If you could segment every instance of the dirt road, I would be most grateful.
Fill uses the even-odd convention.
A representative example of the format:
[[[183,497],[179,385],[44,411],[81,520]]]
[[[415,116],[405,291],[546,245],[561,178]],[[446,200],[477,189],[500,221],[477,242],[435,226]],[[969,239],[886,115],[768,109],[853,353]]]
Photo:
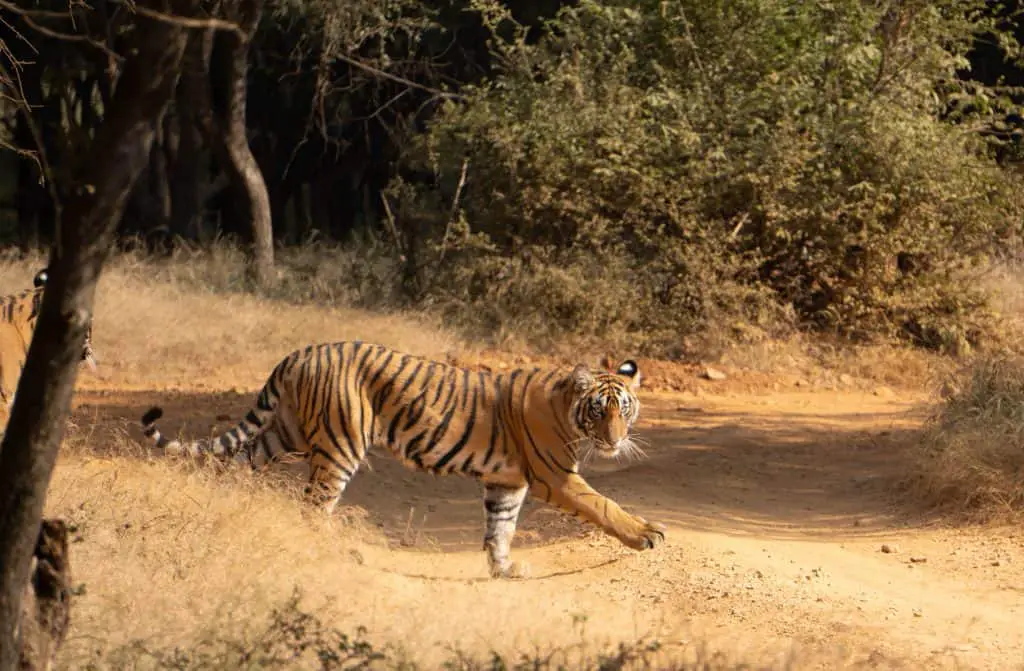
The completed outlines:
[[[288,577],[331,602],[337,624],[363,624],[378,634],[428,651],[456,637],[472,651],[577,642],[581,635],[594,642],[618,641],[657,632],[671,640],[693,637],[739,653],[784,655],[795,645],[797,650],[846,648],[862,659],[990,669],[1020,668],[1024,662],[1024,532],[944,528],[930,523],[899,502],[892,488],[905,469],[900,440],[921,421],[924,399],[834,391],[730,395],[644,393],[639,436],[646,441],[647,459],[630,463],[593,462],[583,469],[592,485],[630,509],[669,526],[667,546],[638,554],[538,503],[525,508],[513,554],[531,563],[531,578],[520,582],[488,581],[481,545],[482,515],[478,485],[465,479],[433,477],[405,470],[384,454],[372,454],[371,467],[357,474],[345,497],[348,509],[364,511],[382,540],[352,546],[344,555],[311,552],[288,564]],[[248,406],[251,394],[125,392],[92,388],[79,393],[76,417],[80,424],[95,423],[97,444],[107,428],[124,427],[154,401],[166,406],[165,429],[205,435],[224,428]],[[103,564],[123,546],[97,539],[79,562],[85,579],[103,584]],[[75,485],[66,468],[55,483],[61,507],[75,509]],[[86,604],[79,627],[109,611]],[[132,487],[122,466],[113,486]]]

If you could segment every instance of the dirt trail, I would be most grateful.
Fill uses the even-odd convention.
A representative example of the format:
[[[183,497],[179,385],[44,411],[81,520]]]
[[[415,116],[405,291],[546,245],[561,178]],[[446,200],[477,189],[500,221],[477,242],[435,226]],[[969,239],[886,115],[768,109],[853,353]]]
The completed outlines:
[[[587,637],[617,641],[659,629],[677,638],[692,635],[728,643],[733,650],[754,647],[784,651],[791,645],[864,647],[885,658],[990,669],[1019,668],[1024,662],[1024,579],[1024,533],[953,529],[927,525],[896,502],[892,484],[906,469],[899,446],[901,434],[920,423],[923,399],[835,391],[709,396],[645,392],[639,434],[646,442],[647,459],[630,463],[593,462],[583,469],[591,484],[629,509],[669,526],[667,546],[638,554],[544,506],[532,503],[523,513],[513,555],[531,563],[532,578],[514,583],[485,580],[485,559],[481,551],[482,517],[478,485],[468,480],[413,474],[381,453],[352,481],[345,504],[364,508],[389,543],[361,547],[356,558],[338,558],[336,571],[350,579],[344,585],[318,584],[325,595],[342,598],[344,613],[359,614],[406,641],[427,646],[444,640],[455,626],[482,647],[572,641],[574,615],[585,614]],[[76,417],[112,427],[137,416],[152,402],[165,405],[167,430],[203,434],[229,426],[220,416],[239,417],[251,395],[103,391],[87,388],[79,395]],[[507,617],[496,642],[494,625]]]

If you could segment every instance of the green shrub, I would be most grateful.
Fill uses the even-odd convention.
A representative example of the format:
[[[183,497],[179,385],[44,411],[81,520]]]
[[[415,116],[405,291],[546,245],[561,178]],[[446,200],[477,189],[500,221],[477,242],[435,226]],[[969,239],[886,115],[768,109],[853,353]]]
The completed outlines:
[[[685,336],[724,329],[746,338],[776,333],[800,324],[859,340],[896,338],[957,353],[981,342],[994,325],[984,296],[969,280],[994,248],[1015,244],[1024,204],[1013,181],[986,156],[971,134],[942,120],[938,84],[951,80],[974,33],[988,27],[976,14],[981,2],[901,3],[890,8],[854,0],[827,3],[735,2],[645,2],[586,2],[562,11],[538,44],[528,44],[521,31],[506,41],[493,39],[501,66],[499,75],[447,105],[404,157],[411,178],[390,185],[393,230],[403,251],[407,293],[499,333],[510,324],[526,324],[536,340],[573,333],[586,337],[623,340],[652,353],[674,353]],[[512,21],[484,2],[485,15],[507,35]]]

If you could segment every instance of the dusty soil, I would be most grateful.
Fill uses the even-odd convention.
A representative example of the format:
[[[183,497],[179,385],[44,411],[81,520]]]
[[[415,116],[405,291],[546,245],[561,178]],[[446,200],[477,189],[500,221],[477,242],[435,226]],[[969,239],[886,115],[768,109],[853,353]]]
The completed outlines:
[[[684,387],[692,391],[645,391],[638,436],[646,442],[647,459],[632,463],[594,462],[583,470],[592,484],[625,507],[669,527],[666,546],[639,554],[539,503],[529,504],[522,516],[513,555],[531,564],[531,578],[516,582],[489,581],[481,545],[483,515],[477,483],[459,477],[437,478],[406,470],[384,454],[376,454],[347,490],[346,509],[363,513],[379,535],[311,568],[297,560],[294,581],[315,570],[319,595],[342,604],[332,611],[339,624],[364,624],[377,636],[435,652],[455,637],[472,652],[577,642],[584,626],[586,639],[601,644],[655,633],[669,640],[700,640],[739,653],[757,649],[759,657],[796,650],[844,650],[864,661],[1003,669],[1024,662],[1024,591],[1024,531],[984,529],[964,530],[933,523],[902,501],[896,484],[906,471],[902,445],[927,409],[924,395],[884,390],[740,390],[744,386],[692,382],[655,387]],[[106,445],[120,432],[142,439],[132,422],[152,403],[165,406],[164,429],[204,435],[224,429],[248,407],[252,391],[124,391],[109,381],[85,379],[76,401],[75,423],[91,428],[93,445]],[[96,582],[106,569],[88,554],[76,566],[84,580]],[[74,485],[65,483],[57,506],[70,506]],[[808,664],[829,667],[835,660],[815,663],[817,653],[806,656]]]

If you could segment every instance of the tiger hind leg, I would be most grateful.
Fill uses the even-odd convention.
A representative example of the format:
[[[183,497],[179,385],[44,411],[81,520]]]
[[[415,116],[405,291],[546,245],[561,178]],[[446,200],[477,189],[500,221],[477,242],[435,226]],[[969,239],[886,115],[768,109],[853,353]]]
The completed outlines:
[[[333,455],[318,446],[318,442],[312,442],[313,447],[309,463],[310,473],[308,483],[304,490],[304,497],[311,503],[322,510],[328,516],[332,515],[349,482],[358,469],[359,463],[348,465],[341,462],[337,453]]]
[[[528,574],[528,566],[524,563],[511,561],[509,557],[511,543],[515,534],[518,518],[529,488],[525,485],[518,488],[485,483],[484,503],[486,522],[486,529],[483,548],[488,552],[488,561],[491,578],[522,578]]]

